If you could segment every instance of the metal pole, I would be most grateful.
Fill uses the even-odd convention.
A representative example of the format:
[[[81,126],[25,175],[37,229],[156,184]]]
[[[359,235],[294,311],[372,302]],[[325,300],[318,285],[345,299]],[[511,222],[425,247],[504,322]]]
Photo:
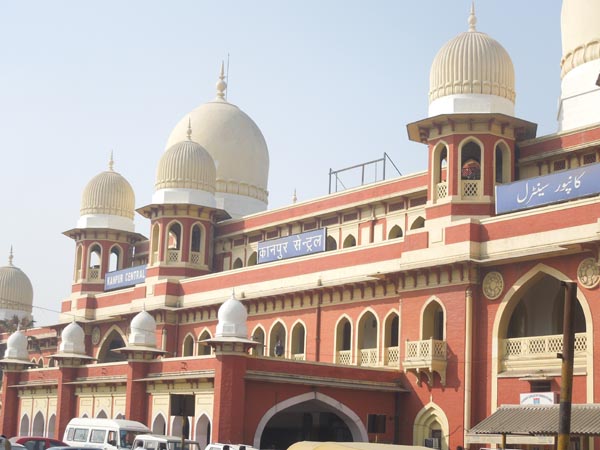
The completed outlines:
[[[576,283],[572,282],[563,282],[564,290],[563,344],[561,378],[560,402],[559,413],[559,430],[557,450],[569,450],[570,438],[571,406],[572,394],[574,351],[573,310],[576,300],[577,292]]]

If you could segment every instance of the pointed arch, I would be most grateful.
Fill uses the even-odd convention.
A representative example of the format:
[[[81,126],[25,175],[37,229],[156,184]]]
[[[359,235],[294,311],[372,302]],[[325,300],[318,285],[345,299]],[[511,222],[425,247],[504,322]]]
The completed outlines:
[[[53,413],[50,417],[48,421],[47,432],[47,437],[50,438],[54,438],[55,436],[56,416],[57,415]]]
[[[74,275],[74,281],[76,282],[81,280],[83,275],[83,245],[78,243],[76,251],[76,255]]]
[[[109,259],[109,263],[108,272],[119,270],[123,268],[123,250],[120,245],[115,244],[110,248]]]
[[[449,158],[448,145],[445,141],[440,141],[435,146],[432,153],[432,161],[433,169],[431,175],[432,179],[431,180],[434,192],[434,200],[442,199],[448,196],[448,172],[447,174]]]
[[[159,252],[161,235],[160,230],[160,224],[156,223],[152,226],[151,241],[151,264],[157,264],[159,261]]]
[[[424,304],[421,310],[420,320],[421,324],[420,331],[420,339],[423,340],[429,339],[440,340],[445,340],[446,332],[446,322],[447,314],[444,303],[436,296],[431,296]]]
[[[96,418],[107,419],[108,417],[107,413],[103,410],[105,409],[102,409],[97,413]]]
[[[238,269],[243,267],[243,262],[240,257],[236,258],[233,264],[232,268],[234,269]]]
[[[30,422],[29,417],[26,412],[21,418],[20,422],[19,433],[20,436],[29,436],[30,434]]]
[[[511,173],[512,161],[510,148],[507,142],[503,139],[499,139],[495,144],[494,149],[494,179],[495,183],[507,183],[511,181]]]
[[[422,216],[418,216],[412,223],[410,229],[411,230],[420,229],[425,227],[425,220]]]
[[[43,414],[40,410],[35,414],[32,426],[32,435],[35,436],[44,436],[44,431],[45,419]]]
[[[259,324],[254,329],[251,335],[253,340],[259,344],[252,350],[252,354],[258,356],[265,356],[265,350],[266,334],[265,330],[263,326]]]
[[[350,408],[338,400],[319,392],[309,392],[282,401],[271,407],[263,416],[259,422],[256,429],[253,446],[260,449],[261,438],[264,430],[269,420],[279,412],[283,410],[308,401],[315,400],[326,405],[342,418],[352,434],[352,437],[355,442],[368,442],[368,437],[367,430],[359,416]]]
[[[334,357],[333,362],[335,363],[348,365],[352,364],[352,322],[349,316],[344,313],[337,321],[335,326],[334,351]]]
[[[191,227],[190,236],[190,253],[189,260],[190,258],[190,263],[198,265],[203,265],[205,262],[203,255],[205,255],[205,242],[204,236],[206,236],[206,230],[203,224],[199,222],[195,222]]]
[[[542,263],[538,263],[524,274],[509,288],[501,299],[494,318],[492,329],[492,352],[491,359],[492,363],[491,404],[491,412],[496,411],[498,399],[498,390],[497,381],[500,364],[500,345],[506,334],[511,314],[524,293],[540,276],[548,275],[560,281],[572,281],[566,274],[554,268]],[[577,299],[585,318],[587,354],[594,355],[594,324],[588,298],[577,285]],[[593,402],[593,381],[594,377],[586,377],[586,388],[587,402]],[[594,358],[587,357],[587,373],[594,373]]]
[[[116,414],[115,419],[120,420],[121,420],[125,419],[125,415],[123,413],[119,412],[120,413]]]
[[[179,221],[173,220],[167,225],[166,240],[165,244],[166,258],[167,263],[177,263],[181,261],[181,255],[183,236],[183,226]]]
[[[199,344],[198,345],[198,350],[197,354],[200,356],[210,356],[212,353],[212,348],[208,345],[203,344],[202,341],[204,341],[212,338],[212,334],[208,328],[205,328],[200,334],[198,340]]]
[[[280,320],[276,320],[272,325],[269,334],[269,342],[268,346],[269,350],[269,356],[276,357],[286,357],[287,341],[288,332],[284,322]]]
[[[337,250],[337,242],[335,238],[333,236],[329,235],[328,235],[326,239],[326,251]]]
[[[166,426],[166,422],[165,418],[162,413],[158,413],[153,419],[151,429],[153,434],[166,435],[167,433]]]
[[[211,441],[211,423],[210,419],[206,413],[202,413],[199,417],[196,423],[195,430],[195,439],[199,444],[200,450],[204,450]]]
[[[181,356],[186,357],[194,356],[194,353],[195,339],[193,335],[194,334],[188,333],[185,337],[183,341],[182,347],[182,351]]]
[[[379,346],[379,320],[375,311],[371,308],[366,308],[360,315],[357,321],[356,343],[357,355],[357,360],[360,365],[372,366],[378,364],[379,360],[378,354]]]
[[[440,439],[440,450],[448,450],[448,443],[447,438],[450,432],[448,420],[446,415],[440,407],[431,401],[421,409],[415,418],[413,426],[413,445],[425,446],[425,439],[436,438]]]
[[[112,325],[104,335],[98,347],[98,350],[96,356],[98,363],[114,362],[119,361],[124,361],[127,357],[112,351],[117,348],[124,347],[126,340],[125,334],[118,325]]]
[[[306,324],[301,320],[299,319],[292,325],[291,332],[290,353],[292,358],[296,360],[306,360]]]
[[[383,336],[384,360],[385,364],[395,366],[399,364],[399,314],[397,310],[390,310],[385,317],[383,321]]]
[[[248,259],[247,264],[247,266],[253,266],[257,264],[257,252],[255,251],[253,252],[252,252]]]
[[[356,246],[356,239],[352,234],[348,234],[344,239],[342,247],[344,248],[348,248]]]
[[[95,242],[89,248],[87,261],[88,259],[87,280],[99,280],[101,276],[102,266],[102,248],[99,243]]]
[[[403,233],[402,228],[398,225],[394,225],[390,230],[388,234],[388,239],[395,239],[403,237]]]

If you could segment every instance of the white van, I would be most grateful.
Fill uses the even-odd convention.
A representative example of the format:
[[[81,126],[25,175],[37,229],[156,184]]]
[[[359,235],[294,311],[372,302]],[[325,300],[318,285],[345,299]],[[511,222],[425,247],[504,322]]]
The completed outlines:
[[[68,424],[65,430],[63,440],[67,445],[71,446],[93,448],[100,448],[104,450],[131,450],[135,436],[142,434],[151,433],[150,429],[141,423],[136,421],[116,419],[102,419],[74,418]]]
[[[133,444],[133,450],[139,450],[143,449],[148,450],[182,450],[182,439],[174,436],[155,435],[149,434],[137,435]],[[200,450],[199,442],[185,439],[184,442],[183,450]]]

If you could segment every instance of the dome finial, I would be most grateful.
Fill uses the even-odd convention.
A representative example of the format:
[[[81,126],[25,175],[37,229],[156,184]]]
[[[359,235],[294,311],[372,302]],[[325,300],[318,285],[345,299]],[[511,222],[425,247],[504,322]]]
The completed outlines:
[[[110,171],[113,171],[114,166],[113,151],[111,149],[109,162],[108,166]]]
[[[8,262],[9,266],[13,266],[13,246],[11,245],[9,253]]]
[[[473,32],[477,31],[476,28],[477,19],[475,15],[475,4],[474,0],[473,0],[471,6],[471,8],[468,20],[469,28],[468,32]]]
[[[188,122],[187,137],[188,141],[191,141],[192,130],[191,125],[191,117],[188,118]]]
[[[216,84],[217,92],[217,98],[224,101],[225,99],[225,92],[227,88],[227,83],[225,82],[224,65],[224,61],[222,61],[220,71],[219,79]]]
[[[294,205],[297,201],[297,195],[295,187],[294,189],[292,199],[292,203],[294,203]]]

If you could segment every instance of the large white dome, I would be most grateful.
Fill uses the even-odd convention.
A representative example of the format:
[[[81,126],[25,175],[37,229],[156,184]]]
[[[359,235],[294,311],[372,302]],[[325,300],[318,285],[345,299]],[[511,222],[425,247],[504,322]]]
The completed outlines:
[[[111,155],[109,170],[102,172],[91,179],[83,190],[80,211],[80,218],[78,222],[78,228],[112,228],[127,231],[134,231],[134,223],[135,197],[133,189],[127,180],[121,175],[113,170],[113,160]]]
[[[207,150],[214,160],[216,168],[216,194],[218,206],[224,208],[233,218],[267,209],[268,196],[267,187],[268,182],[269,156],[267,146],[261,131],[253,120],[239,108],[225,100],[226,85],[221,72],[221,78],[217,84],[217,98],[196,108],[180,120],[168,138],[167,148],[185,139],[189,120],[194,133],[194,140]]]
[[[515,89],[515,80],[513,63],[506,50],[495,40],[486,34],[476,31],[476,19],[473,8],[469,17],[469,30],[452,39],[441,48],[435,57],[430,70],[429,111],[430,116],[449,113],[499,113],[514,115]]]
[[[15,314],[20,318],[26,317],[30,318],[32,312],[33,294],[33,290],[31,282],[26,274],[20,269],[13,265],[12,247],[8,261],[8,265],[0,268],[0,319],[11,319]]]

